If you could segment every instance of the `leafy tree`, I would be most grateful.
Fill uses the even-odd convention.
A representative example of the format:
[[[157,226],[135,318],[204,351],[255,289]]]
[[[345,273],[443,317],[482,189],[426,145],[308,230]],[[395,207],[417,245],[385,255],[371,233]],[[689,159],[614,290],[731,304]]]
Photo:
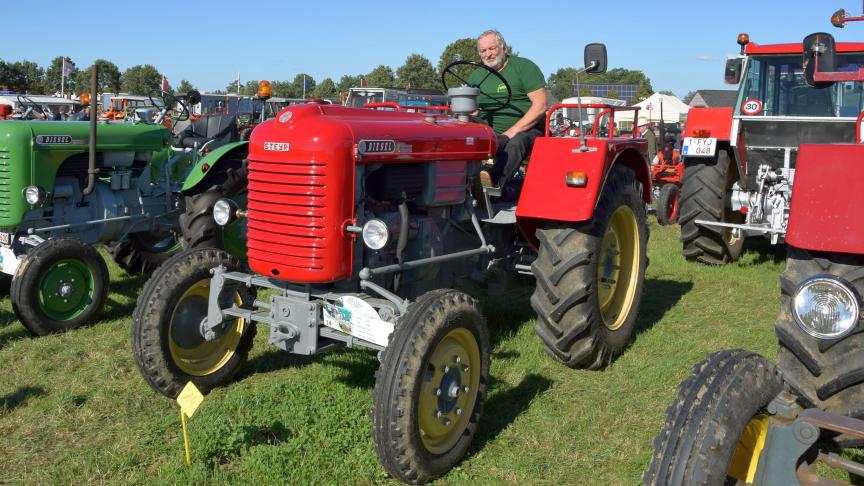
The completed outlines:
[[[7,64],[7,73],[4,80],[0,80],[0,84],[4,84],[14,91],[21,93],[41,94],[43,91],[44,70],[35,63],[27,60]]]
[[[445,67],[451,63],[458,60],[482,62],[477,48],[476,39],[472,38],[463,38],[457,40],[446,46],[439,59],[438,68],[438,72],[443,72]],[[466,81],[474,69],[469,66],[461,66],[454,69],[458,76]],[[451,83],[455,83],[462,84],[451,76],[447,76],[446,82],[452,87]]]
[[[97,59],[94,63],[98,68],[97,88],[100,93],[105,92],[112,92],[117,93],[121,91],[120,72],[117,66],[112,62],[102,59]],[[74,87],[75,93],[79,95],[84,92],[89,92],[91,87],[91,75],[92,65],[87,68],[78,72],[75,77],[75,83]]]
[[[246,96],[253,96],[257,93],[258,87],[258,80],[247,80],[245,83],[241,84],[240,90],[240,94]],[[235,94],[237,93],[237,81],[233,80],[226,85],[225,92]]]
[[[634,99],[627,101],[634,103],[642,100],[653,94],[650,79],[645,76],[643,72],[621,68],[614,68],[602,74],[582,74],[579,79],[582,85],[597,84],[634,84],[638,85]],[[552,74],[547,81],[547,86],[554,98],[562,99],[573,96],[577,69],[572,67],[564,67]]]
[[[607,97],[611,99],[619,99],[619,96],[617,90],[613,89],[611,89],[608,94]]]
[[[593,93],[589,87],[585,86],[582,86],[580,92],[580,96],[593,96]]]
[[[54,58],[45,73],[44,85],[43,90],[47,93],[57,93],[61,92],[61,82],[63,79],[62,72],[64,56],[59,56]],[[75,77],[79,71],[74,65],[70,57],[65,57],[67,67],[71,67],[71,73],[65,77],[65,86],[64,91],[68,93],[74,92],[75,84]]]
[[[193,85],[187,79],[181,80],[176,89],[176,92],[182,94],[188,93],[189,91],[198,89]]]
[[[339,93],[336,85],[331,78],[326,78],[315,86],[315,88],[313,91],[312,96],[320,98],[333,99],[337,98]]]
[[[293,93],[295,98],[301,98],[305,95],[306,97],[310,96],[315,87],[315,81],[312,76],[304,73],[301,73],[296,75],[291,84]],[[304,82],[305,84],[305,90],[304,87]]]
[[[147,95],[155,90],[159,90],[161,86],[162,76],[156,68],[149,64],[133,66],[124,71],[120,78],[122,92],[138,95]]]
[[[672,96],[675,96],[674,92],[673,92],[670,90],[663,90],[658,92],[660,94]]]
[[[349,88],[356,87],[360,87],[360,81],[363,76],[361,75],[343,75],[340,79],[337,85],[337,89],[339,93],[348,92]]]
[[[555,99],[562,100],[571,97],[574,93],[576,74],[577,69],[570,67],[564,67],[553,73],[549,77],[547,81],[547,89]],[[579,81],[582,83],[582,96],[591,96],[585,94],[586,89],[590,94],[590,89],[584,88],[585,80],[584,77]]]
[[[389,66],[384,65],[380,65],[364,76],[367,86],[385,87],[390,86],[394,86],[396,83],[394,72]]]
[[[271,84],[271,92],[272,96],[277,97],[283,97],[288,98],[293,97],[293,86],[291,82],[285,81],[272,81]]]
[[[411,54],[406,59],[403,65],[396,69],[397,83],[401,87],[422,88],[440,88],[440,83],[437,72],[430,61],[426,57],[419,54]]]
[[[682,100],[684,103],[689,105],[692,100],[695,96],[696,95],[696,91],[695,91],[690,90],[685,96]]]

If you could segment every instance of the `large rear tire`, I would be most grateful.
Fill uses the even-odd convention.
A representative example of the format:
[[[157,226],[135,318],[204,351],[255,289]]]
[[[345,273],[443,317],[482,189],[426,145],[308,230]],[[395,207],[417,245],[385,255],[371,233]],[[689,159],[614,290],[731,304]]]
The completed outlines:
[[[107,299],[109,284],[109,273],[103,258],[94,247],[75,238],[60,238],[47,241],[32,249],[18,267],[11,283],[10,296],[14,312],[23,325],[32,333],[39,336],[80,327],[96,318],[100,313]]]
[[[127,238],[121,241],[103,245],[115,263],[128,273],[149,273],[166,261],[180,249],[181,245],[173,231],[157,231],[153,231],[130,234]]]
[[[233,197],[247,190],[248,178],[248,165],[244,155],[233,157],[219,161],[220,167],[215,168],[220,170],[207,175],[208,179],[201,184],[208,189],[186,195],[185,206],[185,212],[179,216],[182,246],[187,249],[200,247],[215,248],[224,248],[223,230],[213,219],[213,206],[218,199],[225,197]]]
[[[804,407],[817,407],[832,413],[864,419],[864,362],[861,358],[861,351],[864,347],[864,327],[859,325],[853,333],[839,340],[824,341],[812,337],[799,328],[792,316],[793,295],[799,284],[809,277],[820,274],[834,275],[843,279],[854,287],[859,296],[864,294],[864,255],[812,252],[789,246],[786,267],[780,278],[781,304],[775,330],[779,343],[777,363],[786,380]],[[846,442],[842,435],[839,442]]]
[[[469,447],[478,426],[489,381],[490,341],[487,327],[475,300],[466,294],[454,290],[440,289],[421,295],[400,319],[383,354],[375,385],[372,435],[379,462],[394,478],[407,483],[420,484],[428,482],[444,474],[460,461]]]
[[[207,342],[201,334],[200,326],[207,313],[211,269],[222,265],[232,272],[240,269],[240,263],[224,251],[202,247],[178,254],[163,265],[146,284],[133,313],[132,338],[133,356],[142,375],[155,391],[174,399],[190,380],[203,392],[229,382],[245,361],[252,346],[256,326],[241,318],[228,318],[217,330],[216,339]],[[240,306],[251,302],[252,296],[245,286],[239,286],[235,295],[227,295],[223,308],[229,306],[232,302]]]
[[[537,314],[535,330],[549,354],[569,367],[599,369],[621,354],[631,339],[640,303],[646,265],[648,232],[641,186],[632,170],[616,164],[609,176],[591,221],[580,224],[553,224],[537,231],[540,247],[538,257],[531,266],[537,282],[530,303]]]
[[[713,226],[697,225],[695,220],[703,220],[712,222],[739,223],[743,222],[743,216],[726,207],[726,195],[737,179],[737,171],[727,152],[719,149],[717,155],[714,159],[702,158],[686,158],[684,163],[686,167],[682,181],[679,222],[681,230],[682,253],[687,259],[713,265],[720,265],[735,261],[739,258],[743,249],[744,238],[736,236],[732,229]]]
[[[752,483],[761,450],[760,437],[767,433],[768,417],[762,411],[782,389],[781,377],[775,366],[757,354],[741,350],[726,350],[711,355],[694,366],[689,377],[679,385],[676,400],[666,411],[666,420],[659,434],[655,439],[652,461],[643,478],[646,485],[666,486],[738,484]]]

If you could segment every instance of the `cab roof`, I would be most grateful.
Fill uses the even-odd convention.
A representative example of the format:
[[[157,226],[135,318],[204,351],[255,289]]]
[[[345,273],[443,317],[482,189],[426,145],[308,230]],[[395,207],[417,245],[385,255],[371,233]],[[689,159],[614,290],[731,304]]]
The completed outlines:
[[[803,43],[772,44],[762,45],[751,42],[745,47],[745,55],[774,54],[803,54]],[[864,53],[864,43],[851,43],[845,42],[836,44],[836,51],[842,53],[859,52]]]

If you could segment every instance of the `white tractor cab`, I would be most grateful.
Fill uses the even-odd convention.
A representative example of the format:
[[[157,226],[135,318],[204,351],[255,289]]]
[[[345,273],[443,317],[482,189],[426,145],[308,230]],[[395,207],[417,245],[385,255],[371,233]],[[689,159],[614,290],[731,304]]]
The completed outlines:
[[[80,106],[79,101],[59,97],[40,95],[20,94],[10,93],[8,94],[0,94],[0,105],[7,105],[11,107],[11,114],[6,116],[13,119],[43,119],[50,120],[59,119],[62,113],[70,114],[76,111]],[[9,108],[4,111],[10,111]]]

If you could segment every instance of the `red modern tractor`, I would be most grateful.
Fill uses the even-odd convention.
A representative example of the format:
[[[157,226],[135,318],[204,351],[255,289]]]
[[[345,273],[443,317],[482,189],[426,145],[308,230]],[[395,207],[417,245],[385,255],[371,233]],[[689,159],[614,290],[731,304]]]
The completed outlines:
[[[655,444],[653,460],[644,480],[651,485],[725,484],[782,485],[829,485],[848,484],[821,476],[828,467],[864,478],[864,465],[836,453],[838,447],[864,445],[864,325],[861,312],[864,292],[864,239],[859,212],[864,205],[864,146],[860,138],[864,107],[864,55],[846,56],[830,34],[818,33],[804,38],[801,66],[808,87],[834,94],[840,85],[844,95],[854,96],[859,115],[854,125],[855,142],[826,144],[803,143],[796,151],[795,187],[785,235],[788,252],[786,269],[780,277],[781,307],[775,326],[779,347],[776,366],[757,354],[740,350],[717,352],[695,366],[690,376],[680,386],[677,400],[667,411],[667,420]],[[838,28],[863,17],[849,17],[840,9],[831,20]]]
[[[246,210],[227,199],[215,202],[213,214],[219,224],[247,223],[246,264],[222,250],[199,249],[180,254],[158,270],[145,287],[134,314],[133,351],[143,376],[156,391],[173,398],[189,380],[205,391],[229,381],[248,354],[257,323],[269,325],[271,345],[291,353],[309,355],[347,346],[378,350],[380,365],[374,390],[372,433],[379,461],[393,477],[420,484],[444,474],[463,457],[478,427],[489,380],[490,340],[487,325],[476,300],[454,286],[495,266],[536,275],[537,286],[531,301],[538,314],[536,330],[550,354],[570,367],[600,368],[621,353],[630,340],[638,311],[646,263],[645,205],[651,197],[646,140],[638,138],[549,136],[536,139],[527,176],[514,178],[522,185],[518,206],[500,197],[506,188],[479,188],[480,164],[496,154],[496,135],[489,126],[468,120],[477,107],[478,87],[463,86],[449,89],[453,116],[313,104],[290,106],[255,128],[250,141]],[[586,72],[603,72],[607,63],[604,45],[591,43],[585,50]],[[473,62],[470,69],[486,69],[491,77],[499,74]],[[500,94],[511,90],[502,77]],[[460,73],[452,65],[444,73]]]
[[[805,82],[801,43],[759,45],[750,42],[747,33],[738,37],[742,55],[727,61],[725,78],[728,83],[739,83],[738,100],[734,108],[694,108],[689,111],[681,153],[686,168],[682,185],[679,220],[684,257],[708,264],[723,264],[737,260],[742,251],[745,237],[761,234],[776,245],[786,240],[789,214],[800,144],[856,143],[855,133],[856,119],[860,111],[861,85],[847,81],[835,83],[828,87],[810,86]],[[864,43],[838,43],[836,47],[836,70],[843,72],[855,68],[864,56]]]

